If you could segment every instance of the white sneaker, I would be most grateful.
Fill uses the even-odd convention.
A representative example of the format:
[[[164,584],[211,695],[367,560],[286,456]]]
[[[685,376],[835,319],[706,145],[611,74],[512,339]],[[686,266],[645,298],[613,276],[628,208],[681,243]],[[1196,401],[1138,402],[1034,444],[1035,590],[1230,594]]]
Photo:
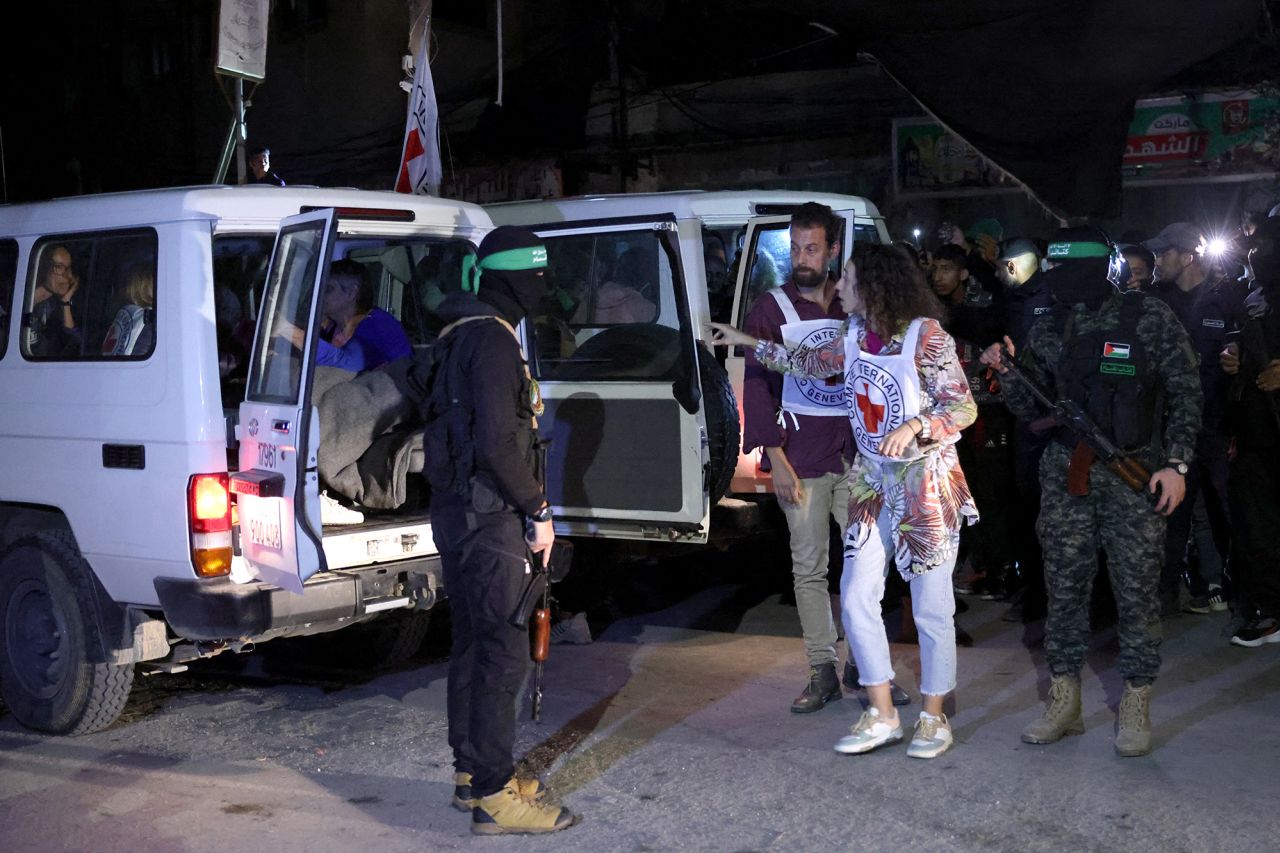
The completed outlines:
[[[944,714],[936,716],[921,712],[907,753],[909,757],[930,759],[937,757],[949,749],[953,744],[953,736],[949,722]]]
[[[322,525],[350,525],[363,523],[364,519],[363,513],[345,506],[340,503],[325,492],[321,492],[320,496],[321,506]]]
[[[892,721],[883,720],[875,707],[870,707],[861,716],[858,721],[851,729],[850,734],[840,739],[834,746],[835,751],[845,754],[861,754],[886,744],[899,742],[904,738],[901,723],[896,714]]]

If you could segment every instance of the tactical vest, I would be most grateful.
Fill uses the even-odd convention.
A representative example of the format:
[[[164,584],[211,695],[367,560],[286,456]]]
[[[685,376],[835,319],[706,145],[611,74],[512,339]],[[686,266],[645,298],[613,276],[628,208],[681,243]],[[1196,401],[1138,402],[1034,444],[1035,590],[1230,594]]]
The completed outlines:
[[[1139,338],[1137,330],[1144,296],[1131,292],[1123,296],[1118,326],[1074,334],[1070,313],[1062,312],[1056,320],[1062,343],[1062,350],[1057,372],[1059,391],[1065,398],[1077,402],[1116,446],[1125,451],[1143,451],[1151,446],[1155,432],[1159,394],[1146,349]],[[1075,437],[1063,428],[1057,439],[1070,445],[1075,445]]]

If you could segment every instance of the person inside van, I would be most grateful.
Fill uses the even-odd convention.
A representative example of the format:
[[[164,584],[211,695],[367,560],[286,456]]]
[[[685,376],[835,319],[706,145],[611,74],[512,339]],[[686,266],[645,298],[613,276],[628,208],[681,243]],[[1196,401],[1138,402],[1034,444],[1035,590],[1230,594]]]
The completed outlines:
[[[359,374],[399,358],[412,355],[412,345],[400,322],[387,312],[374,306],[374,288],[363,265],[350,259],[342,259],[331,264],[326,288],[321,303],[321,337],[317,354],[317,365],[337,368]],[[305,330],[289,325],[284,331],[300,349],[305,343]]]
[[[36,285],[32,300],[30,331],[30,353],[39,357],[70,357],[80,355],[82,340],[81,320],[83,311],[76,298],[80,287],[80,280],[74,269],[71,253],[65,246],[57,245],[43,253],[40,258]]]
[[[103,355],[116,356],[148,355],[154,349],[155,335],[154,307],[155,303],[155,274],[148,264],[138,264],[130,269],[126,275],[124,287],[125,304],[118,310],[100,349]]]
[[[598,288],[592,300],[584,300],[580,305],[573,319],[573,324],[586,326],[645,323],[654,322],[658,313],[657,307],[643,292],[649,280],[656,272],[656,258],[643,247],[635,246],[624,251],[618,259],[613,276]]]

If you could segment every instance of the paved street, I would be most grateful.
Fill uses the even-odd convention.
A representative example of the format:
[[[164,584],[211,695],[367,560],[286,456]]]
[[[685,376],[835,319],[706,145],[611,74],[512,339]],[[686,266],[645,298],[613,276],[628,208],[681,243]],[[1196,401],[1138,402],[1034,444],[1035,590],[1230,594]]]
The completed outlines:
[[[1275,708],[1280,687],[1280,645],[1245,651],[1226,644],[1226,613],[1166,622],[1166,667],[1153,701],[1158,750],[1151,757],[1119,760],[1111,749],[1113,707],[1120,695],[1114,631],[1098,633],[1084,681],[1087,732],[1050,747],[1020,744],[1018,731],[1037,714],[1046,682],[1035,627],[1000,622],[1003,605],[973,599],[959,622],[976,642],[962,650],[953,721],[959,745],[936,762],[908,760],[904,745],[857,758],[830,749],[860,710],[854,694],[812,716],[786,711],[805,674],[794,607],[781,602],[775,588],[719,582],[614,621],[592,646],[553,646],[543,723],[521,722],[518,745],[563,801],[585,814],[583,824],[557,836],[528,839],[474,839],[466,817],[448,806],[451,772],[445,737],[443,663],[438,635],[411,665],[385,675],[281,665],[264,657],[208,662],[186,674],[141,680],[122,721],[108,731],[81,738],[44,738],[24,731],[9,717],[0,718],[0,850],[13,851],[412,851],[482,847],[495,850],[1123,850],[1250,851],[1274,849],[1280,828],[1272,782],[1280,757]],[[919,676],[915,645],[893,645],[899,682],[914,693]]]

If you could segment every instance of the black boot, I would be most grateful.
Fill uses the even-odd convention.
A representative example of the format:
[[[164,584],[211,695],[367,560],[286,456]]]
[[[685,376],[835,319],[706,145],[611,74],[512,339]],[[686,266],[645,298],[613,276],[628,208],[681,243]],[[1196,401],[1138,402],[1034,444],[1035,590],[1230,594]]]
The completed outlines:
[[[842,678],[842,682],[845,688],[856,691],[863,689],[859,683],[856,663],[850,659],[845,662]],[[892,679],[890,685],[891,701],[894,706],[905,706],[911,703],[910,695]]]
[[[810,679],[804,690],[792,703],[791,708],[792,713],[811,713],[819,710],[831,701],[842,698],[842,692],[836,672],[836,664],[832,662],[811,668]]]

